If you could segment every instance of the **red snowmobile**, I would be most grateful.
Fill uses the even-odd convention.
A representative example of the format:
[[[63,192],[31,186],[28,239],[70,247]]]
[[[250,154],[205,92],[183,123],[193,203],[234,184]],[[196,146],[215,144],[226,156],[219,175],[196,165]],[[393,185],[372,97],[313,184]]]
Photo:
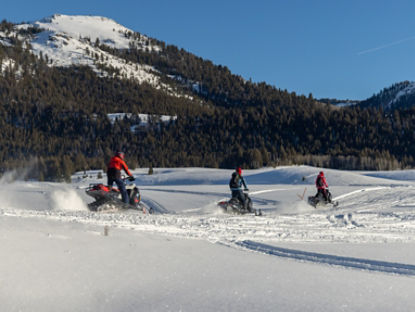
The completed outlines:
[[[142,211],[143,213],[147,212],[151,214],[153,212],[152,208],[148,209],[143,205],[141,203],[141,197],[140,192],[137,186],[132,182],[126,184],[126,188],[129,198],[129,203],[127,204],[123,202],[122,203],[121,194],[118,188],[108,186],[101,183],[91,184],[86,190],[86,194],[94,198],[96,200],[88,205],[88,208],[92,211],[102,211],[116,209],[120,210],[127,209],[134,209]],[[125,181],[128,179],[124,178],[123,180]]]

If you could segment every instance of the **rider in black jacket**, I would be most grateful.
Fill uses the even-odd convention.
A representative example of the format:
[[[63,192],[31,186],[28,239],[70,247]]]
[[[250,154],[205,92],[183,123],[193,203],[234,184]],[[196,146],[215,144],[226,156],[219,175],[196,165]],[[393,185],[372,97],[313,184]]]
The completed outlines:
[[[244,191],[248,190],[244,179],[242,176],[242,169],[238,166],[235,171],[235,172],[232,173],[232,175],[231,179],[229,183],[229,186],[232,192],[232,198],[237,198],[243,205],[243,209],[247,210],[247,200],[245,194],[243,193],[242,186],[244,186]]]

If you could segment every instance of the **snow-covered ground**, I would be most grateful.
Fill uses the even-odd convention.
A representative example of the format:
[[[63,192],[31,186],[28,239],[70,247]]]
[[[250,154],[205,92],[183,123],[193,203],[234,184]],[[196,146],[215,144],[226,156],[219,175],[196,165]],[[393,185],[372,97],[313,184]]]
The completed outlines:
[[[92,200],[85,194],[85,187],[100,180],[96,171],[74,175],[72,184],[45,183],[1,180],[0,229],[0,299],[2,311],[415,311],[415,171],[373,172],[360,172],[325,170],[330,189],[339,206],[335,208],[312,208],[303,200],[315,193],[314,180],[320,168],[297,166],[243,171],[255,208],[263,209],[264,216],[223,214],[215,204],[229,196],[228,183],[232,170],[194,168],[154,169],[154,175],[147,175],[148,169],[135,170],[136,184],[140,187],[143,203],[154,208],[156,213],[152,215],[131,211],[98,213],[88,211],[86,204]]]

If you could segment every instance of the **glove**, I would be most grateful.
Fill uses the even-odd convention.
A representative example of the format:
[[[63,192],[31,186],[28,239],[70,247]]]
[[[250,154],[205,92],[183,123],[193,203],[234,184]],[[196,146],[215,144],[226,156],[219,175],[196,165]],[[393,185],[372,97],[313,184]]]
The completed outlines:
[[[128,179],[130,181],[135,181],[135,178],[133,176],[129,176]]]
[[[244,191],[249,191],[249,189],[247,188],[245,188]]]

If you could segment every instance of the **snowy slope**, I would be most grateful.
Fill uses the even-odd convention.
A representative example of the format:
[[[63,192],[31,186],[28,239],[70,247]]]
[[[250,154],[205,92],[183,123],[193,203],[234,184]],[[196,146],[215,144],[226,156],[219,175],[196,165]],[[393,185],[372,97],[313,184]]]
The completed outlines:
[[[366,100],[360,103],[365,107],[381,107],[386,110],[390,109],[399,108],[409,108],[413,106],[413,98],[415,95],[415,82],[411,81],[405,81],[394,84],[389,87],[382,90],[377,94],[374,95]]]
[[[129,63],[99,48],[95,43],[98,41],[100,43],[116,49],[128,49],[132,47],[136,49],[143,49],[155,52],[160,51],[160,47],[155,45],[151,45],[148,37],[134,32],[110,19],[97,16],[72,16],[56,14],[51,17],[47,18],[28,24],[17,25],[17,29],[27,29],[33,27],[42,30],[29,40],[33,53],[47,57],[51,66],[61,66],[84,65],[89,66],[95,70],[99,75],[107,76],[108,74],[101,66],[116,68],[120,71],[120,76],[136,79],[139,83],[146,82],[158,88],[163,87],[169,89],[159,82],[159,78],[155,69],[149,66],[136,63]]]
[[[372,172],[325,171],[333,196],[340,202],[339,207],[314,209],[300,197],[315,194],[314,179],[320,168],[297,166],[244,171],[255,207],[264,210],[263,217],[227,215],[216,208],[217,201],[229,197],[228,182],[232,170],[196,168],[154,169],[154,175],[147,175],[148,168],[133,171],[145,204],[154,207],[157,213],[149,215],[134,211],[98,213],[88,211],[85,204],[91,200],[85,194],[85,187],[98,180],[98,171],[76,174],[71,184],[27,182],[1,183],[0,228],[1,259],[0,268],[0,300],[7,311],[69,311],[80,310],[103,311],[276,311],[412,311],[415,307],[413,288],[415,284],[415,192],[414,171]]]
[[[415,82],[410,82],[401,90],[395,95],[394,99],[393,99],[388,103],[387,107],[391,107],[394,103],[398,102],[402,97],[413,95],[415,94]]]
[[[135,115],[130,113],[110,113],[112,114],[107,114],[108,118],[113,125],[117,120],[122,120],[125,118],[129,119],[138,117],[139,119],[139,123],[131,127],[133,132],[138,128],[144,128],[148,126],[151,119],[152,119],[156,122],[159,121],[163,123],[170,123],[168,122],[177,120],[177,116],[175,114],[174,116],[170,115],[159,115],[139,114]]]
[[[133,33],[133,31],[123,26],[108,18],[96,16],[79,16],[73,15],[71,16],[58,14],[33,23],[33,25],[46,31],[48,31],[54,34],[59,34],[76,39],[83,38],[88,38],[93,44],[98,38],[100,42],[117,49],[128,49],[130,44],[134,42],[125,35],[129,33]],[[143,47],[144,45],[144,40],[149,40],[143,35],[143,39],[139,41]],[[149,46],[151,50],[153,47]]]

